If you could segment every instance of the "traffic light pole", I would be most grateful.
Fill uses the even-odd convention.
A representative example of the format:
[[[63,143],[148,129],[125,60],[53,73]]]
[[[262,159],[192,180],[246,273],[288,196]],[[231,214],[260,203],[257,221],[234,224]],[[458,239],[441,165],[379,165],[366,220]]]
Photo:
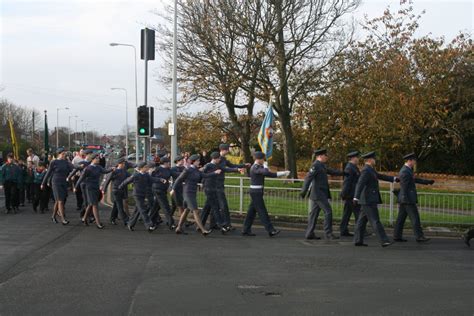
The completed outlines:
[[[143,44],[144,46],[145,57],[144,60],[144,89],[144,106],[148,106],[147,100],[147,96],[148,74],[148,59],[147,52],[148,52],[147,48],[147,44],[146,33],[145,34],[145,39]],[[148,142],[149,136],[144,138],[144,146],[143,157],[143,161],[147,162],[147,159],[149,151],[149,140]]]

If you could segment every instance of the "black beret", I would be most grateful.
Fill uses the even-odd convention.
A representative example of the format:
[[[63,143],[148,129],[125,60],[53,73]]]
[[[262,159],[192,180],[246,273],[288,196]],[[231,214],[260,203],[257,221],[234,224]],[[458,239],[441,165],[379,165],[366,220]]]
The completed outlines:
[[[125,163],[127,160],[124,158],[119,158],[116,163],[117,165],[120,164]]]
[[[262,152],[258,151],[254,153],[254,158],[257,159],[263,159],[265,158],[265,154]]]
[[[194,154],[190,156],[189,159],[191,162],[194,162],[200,159],[200,156],[198,154]]]
[[[137,166],[138,169],[141,169],[145,167],[146,165],[147,167],[147,163],[142,161],[143,162],[139,162]]]
[[[61,148],[57,148],[56,153],[59,154],[63,153],[65,150],[63,147],[59,147]]]
[[[184,158],[180,155],[176,157],[174,161],[176,163]]]
[[[347,156],[348,158],[352,158],[360,155],[360,152],[358,151],[354,151],[347,154]]]
[[[227,144],[220,144],[219,146],[219,150],[229,150],[230,146]]]
[[[376,157],[376,155],[375,151],[371,151],[371,152],[366,153],[362,155],[360,156],[365,159],[374,158]]]
[[[147,161],[147,166],[150,168],[155,168],[156,167],[156,163],[153,161],[149,161],[148,163]]]
[[[404,160],[414,160],[412,159],[416,160],[416,158],[417,158],[415,153],[410,153],[404,156],[403,157]]]
[[[164,157],[160,159],[160,163],[169,163],[170,161],[170,159],[166,157]]]
[[[220,158],[220,153],[216,152],[212,152],[210,156],[212,160],[213,159],[217,159]]]
[[[314,151],[314,155],[318,156],[319,155],[323,155],[327,153],[327,149],[321,148],[323,149],[318,149]]]
[[[157,154],[160,158],[167,155],[167,152],[164,150],[159,150],[157,153]]]

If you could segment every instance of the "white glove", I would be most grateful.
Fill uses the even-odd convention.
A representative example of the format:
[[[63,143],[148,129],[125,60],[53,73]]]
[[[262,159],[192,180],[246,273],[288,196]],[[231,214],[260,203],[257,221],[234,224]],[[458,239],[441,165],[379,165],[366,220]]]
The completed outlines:
[[[268,169],[268,163],[265,161],[263,164],[264,168]]]
[[[290,175],[290,171],[279,171],[281,172],[277,172],[277,177],[281,177],[288,176]]]

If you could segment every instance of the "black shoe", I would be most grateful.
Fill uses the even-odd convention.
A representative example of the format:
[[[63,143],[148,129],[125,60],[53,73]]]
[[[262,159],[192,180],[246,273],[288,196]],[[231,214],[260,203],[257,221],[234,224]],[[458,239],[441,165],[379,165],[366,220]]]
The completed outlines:
[[[278,230],[274,230],[270,232],[269,233],[269,237],[273,237],[277,235],[282,231]]]
[[[225,233],[229,232],[229,229],[226,227],[222,227],[221,229],[221,233],[223,234],[227,234]]]
[[[64,220],[63,222],[62,220],[62,225],[66,226],[67,225],[70,223],[68,220]]]
[[[152,226],[148,228],[148,232],[151,233],[156,230],[157,227],[156,226]]]
[[[359,242],[354,244],[356,245],[354,246],[359,246],[360,248],[360,246],[364,247],[368,247],[368,245],[364,243]]]
[[[242,236],[253,237],[257,235],[251,232],[242,232]]]
[[[430,238],[427,238],[423,236],[424,237],[417,238],[416,241],[420,243],[425,242],[431,241],[430,240]]]
[[[164,222],[162,221],[164,220],[160,219],[157,221],[157,225],[158,225],[162,223]]]
[[[396,242],[407,242],[408,240],[407,239],[399,238],[394,238],[393,240]]]
[[[127,229],[130,231],[134,231],[134,227],[127,224]]]
[[[335,240],[339,239],[339,237],[333,234],[329,234],[331,235],[326,235],[326,239],[329,240]]]
[[[115,219],[114,219],[110,221],[111,225],[117,225],[117,223]]]
[[[106,227],[104,225],[100,224],[99,224],[95,226],[99,229],[103,229]]]
[[[81,223],[85,226],[89,226],[89,224],[88,220],[81,219]]]
[[[307,237],[304,237],[308,240],[319,240],[322,238],[320,237],[319,237],[313,234],[314,235],[311,235]]]
[[[174,230],[178,227],[174,224],[170,226],[169,227],[170,230]]]
[[[344,232],[346,233],[341,233],[340,236],[343,237],[353,237],[354,235],[355,234],[348,232]]]
[[[393,242],[389,241],[385,241],[387,242],[383,242],[381,246],[383,247],[387,247],[393,244]]]
[[[51,219],[53,223],[57,224],[58,222],[56,218],[54,217],[51,218]]]
[[[228,231],[235,231],[236,229],[236,228],[230,225],[227,226]]]
[[[465,244],[469,247],[470,247],[470,239],[467,234],[464,234],[462,237],[463,240]]]
[[[38,209],[37,211],[37,207],[33,207],[34,214],[35,213],[37,213]]]
[[[23,203],[19,205],[22,207],[24,207],[26,205]]]

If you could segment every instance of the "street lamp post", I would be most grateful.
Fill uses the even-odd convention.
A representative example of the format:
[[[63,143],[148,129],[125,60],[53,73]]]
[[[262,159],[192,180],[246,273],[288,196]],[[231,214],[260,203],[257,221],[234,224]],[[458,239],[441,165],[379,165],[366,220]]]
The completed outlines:
[[[69,110],[68,106],[63,108],[57,108],[57,117],[56,134],[56,149],[59,148],[59,111],[62,110]]]
[[[111,90],[121,90],[125,92],[125,105],[126,123],[126,128],[125,147],[126,151],[125,152],[127,158],[129,154],[129,137],[128,118],[128,94],[126,89],[124,88],[111,88]]]
[[[110,46],[114,47],[117,46],[121,46],[132,47],[134,50],[134,59],[135,79],[135,103],[137,110],[138,108],[138,102],[137,81],[137,57],[136,48],[135,46],[131,44],[119,43],[110,43]],[[138,164],[139,154],[139,140],[137,128],[135,132],[136,142],[136,164]]]
[[[177,0],[174,0],[174,21],[173,44],[173,72],[172,83],[173,87],[172,106],[172,113],[173,133],[171,137],[171,160],[173,163],[177,155],[177,18],[178,16],[177,11],[178,9]]]
[[[75,145],[77,142],[77,137],[78,129],[77,124],[78,120],[78,116],[76,116],[75,122],[75,126],[74,141]]]
[[[76,120],[78,116],[76,115],[74,116],[69,116],[68,129],[68,150],[71,151],[71,118],[76,118]]]

